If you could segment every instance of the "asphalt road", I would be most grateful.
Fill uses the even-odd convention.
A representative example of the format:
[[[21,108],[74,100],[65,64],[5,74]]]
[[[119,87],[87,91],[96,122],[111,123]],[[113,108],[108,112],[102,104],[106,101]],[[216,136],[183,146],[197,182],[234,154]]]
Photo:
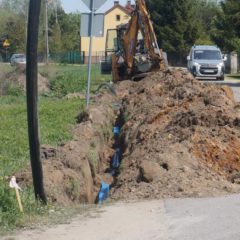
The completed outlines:
[[[195,199],[174,199],[153,201],[149,201],[134,203],[119,203],[109,206],[100,207],[87,216],[79,216],[73,219],[71,223],[50,227],[45,226],[44,228],[32,230],[26,230],[14,236],[4,238],[5,240],[9,239],[18,240],[40,240],[44,239],[53,240],[77,240],[81,239],[94,240],[180,240],[240,240],[240,195],[232,195],[224,197]]]
[[[165,213],[167,217],[167,227],[169,235],[167,239],[176,240],[231,240],[240,240],[240,195],[232,195],[232,196],[217,198],[195,199],[180,199],[170,200],[166,201],[165,206]]]

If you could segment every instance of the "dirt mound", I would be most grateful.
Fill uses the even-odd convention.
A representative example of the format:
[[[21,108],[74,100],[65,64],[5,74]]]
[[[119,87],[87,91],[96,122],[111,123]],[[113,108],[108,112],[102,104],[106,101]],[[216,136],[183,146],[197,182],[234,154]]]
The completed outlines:
[[[117,97],[107,92],[101,93],[95,97],[95,102],[89,113],[82,113],[76,118],[77,125],[73,132],[73,140],[66,143],[56,149],[49,146],[42,146],[42,154],[45,186],[47,194],[52,200],[65,205],[75,203],[84,202],[93,203],[96,199],[102,179],[112,185],[110,197],[117,199],[133,199],[175,197],[182,197],[213,196],[240,191],[240,185],[236,184],[240,179],[240,105],[235,103],[231,89],[214,85],[205,85],[192,78],[188,73],[178,70],[172,71],[155,73],[138,82],[124,81],[116,85]],[[114,153],[114,140],[112,129],[117,122],[122,126],[119,144],[123,155],[118,175],[113,179],[107,172]],[[18,176],[21,184],[25,183],[29,184],[30,172],[26,171]]]
[[[121,172],[117,178],[112,193],[112,198],[123,199],[170,197],[195,196],[210,196],[239,191],[240,187],[228,181],[234,181],[239,177],[240,167],[240,106],[234,102],[233,96],[230,88],[203,84],[194,79],[187,72],[176,70],[163,73],[155,73],[139,82],[121,82],[118,90],[123,93],[122,100],[125,123],[122,129],[123,150],[125,151],[122,161]]]
[[[24,92],[26,92],[26,72],[25,65],[21,64],[19,65],[17,65],[15,69],[13,71],[6,74],[3,75],[5,76],[1,76],[2,81],[1,82],[0,91],[0,95],[4,95],[8,94],[9,89],[13,88],[17,88],[16,87],[20,89]],[[42,94],[48,92],[50,89],[49,80],[38,73],[38,90],[39,94]]]
[[[43,165],[44,181],[45,189],[48,197],[54,202],[64,205],[70,205],[74,203],[94,203],[97,197],[102,180],[111,184],[113,180],[111,176],[104,171],[109,167],[109,165],[114,152],[111,146],[113,142],[112,126],[113,126],[117,113],[112,106],[112,102],[114,102],[114,97],[110,94],[106,93],[97,98],[93,108],[92,107],[89,113],[85,112],[80,113],[76,118],[76,122],[78,123],[73,131],[73,139],[70,141],[56,148],[45,145],[41,146],[41,157]],[[31,173],[28,168],[25,172],[16,174],[21,186],[31,185]]]

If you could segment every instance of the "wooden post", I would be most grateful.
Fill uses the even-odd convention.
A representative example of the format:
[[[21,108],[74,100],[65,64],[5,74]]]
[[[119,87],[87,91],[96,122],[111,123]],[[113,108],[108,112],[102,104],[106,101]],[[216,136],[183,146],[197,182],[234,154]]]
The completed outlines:
[[[19,207],[21,213],[22,211],[23,213],[23,208],[20,196],[19,191],[16,187],[15,189],[16,195]]]

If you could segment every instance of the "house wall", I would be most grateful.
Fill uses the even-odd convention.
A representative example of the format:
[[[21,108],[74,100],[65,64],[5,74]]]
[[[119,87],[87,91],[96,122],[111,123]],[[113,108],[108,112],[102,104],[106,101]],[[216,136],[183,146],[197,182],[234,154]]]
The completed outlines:
[[[93,47],[92,51],[95,52],[105,52],[105,47],[107,31],[109,29],[115,29],[118,25],[128,23],[130,19],[130,16],[125,13],[122,9],[118,8],[114,8],[112,11],[107,13],[104,18],[104,37],[93,37]],[[89,46],[89,38],[87,37],[81,37],[81,51],[83,51],[85,52],[85,56],[88,56]],[[119,15],[120,15],[120,21],[117,21],[116,16]]]

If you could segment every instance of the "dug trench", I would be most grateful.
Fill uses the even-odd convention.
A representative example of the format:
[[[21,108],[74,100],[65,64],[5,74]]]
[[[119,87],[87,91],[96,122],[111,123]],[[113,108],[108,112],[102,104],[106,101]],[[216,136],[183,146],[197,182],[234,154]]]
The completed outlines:
[[[197,197],[216,196],[240,192],[240,104],[235,102],[230,88],[224,86],[206,85],[197,81],[186,72],[179,70],[153,73],[139,82],[127,81],[119,82],[115,87],[117,97],[107,91],[102,92],[93,98],[93,106],[88,114],[79,114],[78,123],[73,132],[73,140],[68,142],[57,148],[42,146],[42,157],[45,187],[49,198],[60,204],[67,205],[75,203],[92,203],[96,201],[102,180],[111,185],[110,198],[117,200],[130,200],[178,197]],[[113,179],[108,170],[115,152],[112,128],[120,118],[121,131],[119,136],[122,155],[121,165],[116,175]],[[21,185],[31,184],[30,170],[17,174]]]

